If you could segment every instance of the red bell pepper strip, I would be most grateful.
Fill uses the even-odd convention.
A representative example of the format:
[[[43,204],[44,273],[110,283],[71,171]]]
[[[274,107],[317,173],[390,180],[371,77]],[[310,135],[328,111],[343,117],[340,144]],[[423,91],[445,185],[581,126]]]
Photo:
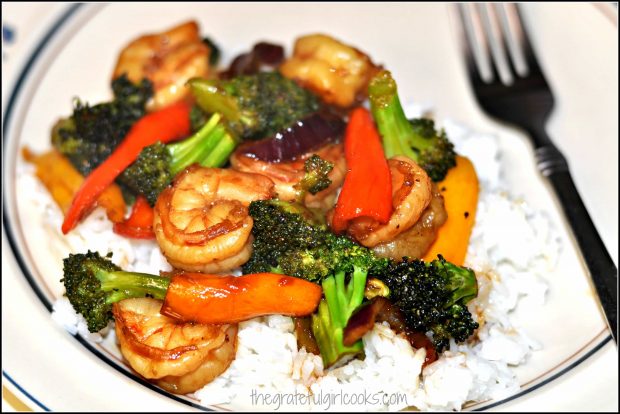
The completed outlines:
[[[345,135],[345,156],[348,169],[341,192],[338,199],[332,221],[332,228],[335,232],[339,233],[345,230],[350,220],[359,217],[368,217],[383,223],[387,223],[392,213],[392,186],[390,170],[383,150],[380,137],[369,111],[360,107],[351,112]]]
[[[113,227],[113,231],[118,234],[129,238],[150,239],[155,238],[153,227],[154,211],[149,204],[147,200],[144,196],[140,195],[137,198],[132,208],[132,211],[129,218],[122,222],[115,223]]]
[[[159,141],[166,143],[187,136],[190,132],[190,107],[183,101],[146,115],[135,123],[124,139],[108,158],[89,174],[76,194],[62,224],[62,233],[66,234],[75,227],[80,220],[86,215],[93,206],[99,195],[131,164],[135,161],[143,148]]]

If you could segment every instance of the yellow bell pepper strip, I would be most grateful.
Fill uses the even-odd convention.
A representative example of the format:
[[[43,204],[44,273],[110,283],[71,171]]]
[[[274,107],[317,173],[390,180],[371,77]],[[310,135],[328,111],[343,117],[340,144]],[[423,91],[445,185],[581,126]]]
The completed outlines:
[[[190,132],[190,109],[188,103],[180,102],[155,112],[149,113],[135,123],[121,143],[106,160],[90,173],[75,196],[62,225],[62,233],[66,234],[75,227],[82,218],[89,212],[98,196],[130,165],[136,160],[140,152],[145,147],[159,142],[166,143],[187,136]]]
[[[22,155],[26,161],[32,163],[36,167],[35,174],[44,185],[65,216],[69,208],[73,198],[85,179],[76,168],[72,165],[68,159],[55,149],[49,151],[39,155],[35,154],[28,148],[23,148]],[[124,220],[126,206],[120,188],[115,183],[106,188],[96,201],[97,205],[103,207],[106,211],[107,217],[113,222],[119,222]]]
[[[369,111],[359,106],[351,112],[345,135],[345,155],[348,171],[334,211],[332,222],[332,229],[337,233],[344,231],[350,220],[359,217],[369,217],[383,223],[388,221],[392,213],[392,185],[389,167],[382,148],[381,139]]]
[[[472,230],[475,222],[479,191],[479,184],[477,175],[473,165],[468,158],[458,155],[456,159],[456,166],[450,169],[444,179],[436,184],[444,197],[444,203],[447,214],[447,221],[439,228],[437,238],[422,259],[426,261],[433,261],[439,253],[448,261],[457,265],[462,266],[466,255]]]

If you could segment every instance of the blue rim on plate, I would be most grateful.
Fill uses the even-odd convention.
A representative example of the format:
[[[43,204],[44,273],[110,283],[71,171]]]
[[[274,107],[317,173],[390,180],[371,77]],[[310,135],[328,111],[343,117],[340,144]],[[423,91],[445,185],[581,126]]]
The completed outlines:
[[[19,384],[7,373],[3,369],[2,373],[3,377],[7,379],[7,381],[17,388],[21,393],[37,406],[43,410],[48,411],[52,411],[37,399],[37,398],[33,396],[27,391]]]
[[[24,65],[15,84],[12,88],[3,117],[3,151],[9,141],[8,132],[16,104],[28,75],[45,48],[64,26],[75,16],[77,11],[82,8],[83,4],[73,4],[54,22],[38,43]],[[465,406],[464,408],[476,411],[485,411],[499,406],[524,396],[548,384],[569,372],[594,355],[613,339],[608,335],[584,354],[555,373],[550,375],[550,373],[556,370],[572,358],[569,358],[540,376],[527,388],[515,394],[498,401],[486,401]],[[94,345],[75,333],[73,337],[83,346],[112,368],[138,383],[161,395],[188,406],[204,411],[214,411],[214,410],[163,390],[112,361]],[[52,304],[35,280],[30,270],[21,255],[12,226],[6,211],[3,208],[3,230],[6,235],[13,255],[24,277],[38,298],[48,311],[52,313]],[[3,376],[41,409],[49,411],[48,407],[29,393],[7,373],[3,370]],[[590,345],[601,334],[597,334],[586,347]],[[3,207],[5,203],[5,195],[3,191]],[[6,158],[6,151],[2,152]]]

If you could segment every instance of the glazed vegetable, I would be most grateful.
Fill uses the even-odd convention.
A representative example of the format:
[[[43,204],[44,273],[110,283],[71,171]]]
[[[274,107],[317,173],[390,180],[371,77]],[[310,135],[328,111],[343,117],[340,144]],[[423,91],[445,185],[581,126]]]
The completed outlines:
[[[104,258],[97,253],[89,251],[85,254],[71,254],[64,260],[63,277],[61,281],[66,289],[66,295],[76,311],[84,316],[91,332],[95,332],[105,328],[112,319],[112,304],[125,299],[147,297],[163,300],[162,314],[187,322],[191,321],[204,324],[223,323],[231,323],[262,315],[279,314],[298,316],[308,315],[315,310],[321,297],[321,290],[319,286],[300,279],[279,274],[257,274],[240,277],[211,275],[195,273],[176,273],[170,278],[163,276],[124,271],[109,260],[110,255]]]
[[[120,267],[115,265],[107,258],[101,257],[98,253],[89,251],[85,254],[71,254],[63,260],[63,278],[61,282],[65,285],[66,295],[76,312],[84,316],[90,332],[96,332],[106,327],[112,319],[112,304],[124,299],[150,296],[157,299],[164,299],[169,283],[169,279],[165,277],[127,272],[123,272]]]
[[[466,305],[471,300],[477,296],[478,289],[476,277],[472,270],[449,263],[441,256],[431,262],[425,262],[421,260],[391,262],[382,274],[372,274],[381,280],[389,287],[390,293],[389,299],[403,312],[407,325],[412,331],[423,332],[432,332],[432,342],[439,353],[448,346],[451,337],[457,342],[462,342],[472,335],[478,325],[473,319]]]
[[[332,229],[339,234],[346,229],[349,221],[358,217],[369,217],[382,223],[387,223],[392,213],[392,182],[390,170],[382,150],[380,138],[376,130],[369,112],[365,109],[360,107],[352,111],[345,135],[345,155],[348,171],[336,205],[332,223]]]
[[[72,116],[57,122],[52,131],[52,144],[60,153],[68,157],[73,166],[84,176],[88,175],[92,170],[106,160],[113,151],[120,143],[134,124],[144,115],[146,102],[151,98],[153,93],[151,82],[144,80],[138,84],[132,84],[124,75],[112,81],[112,88],[114,95],[114,100],[92,106],[77,100],[74,107]]]
[[[188,134],[190,129],[189,114],[189,108],[186,104],[181,102],[156,112],[150,113],[139,120],[131,129],[123,141],[106,160],[95,169],[86,179],[75,196],[63,223],[62,230],[64,234],[72,230],[90,209],[97,198],[126,168],[134,162],[143,148],[159,141],[168,142],[182,137]]]
[[[334,169],[334,164],[321,158],[318,155],[314,154],[304,161],[305,174],[301,181],[296,186],[298,192],[297,201],[302,202],[308,192],[313,195],[329,187],[332,182],[329,177],[329,173]]]
[[[429,119],[417,119],[410,121],[405,116],[397,91],[397,86],[389,71],[383,70],[376,75],[370,82],[368,90],[372,113],[383,140],[383,146],[387,159],[399,155],[405,155],[413,160],[424,169],[433,181],[442,181],[449,169],[455,165],[455,154],[453,145],[447,137],[444,131],[439,132],[435,130],[433,121]]]
[[[376,297],[389,297],[389,293],[390,293],[389,289],[385,283],[380,280],[376,278],[368,278],[366,285],[364,295],[366,299],[370,300]]]
[[[242,276],[225,276],[196,273],[181,273],[172,275],[161,312],[165,315],[180,320],[209,324],[236,323],[259,316],[275,314],[291,316],[304,316],[313,313],[321,298],[321,287],[299,278],[270,273],[253,274]]]
[[[461,156],[456,156],[456,167],[449,170],[444,180],[437,184],[444,199],[444,204],[447,214],[447,220],[438,230],[437,237],[423,258],[425,260],[431,260],[440,254],[448,261],[457,265],[462,265],[466,255],[472,230],[475,220],[478,200],[479,186],[476,172],[470,160]]]
[[[63,213],[66,214],[76,193],[84,181],[84,177],[74,167],[67,158],[54,149],[40,155],[35,155],[29,149],[23,148],[23,155],[25,160],[32,163],[36,166],[36,175],[45,186]],[[113,184],[106,188],[96,201],[97,205],[103,207],[106,211],[107,217],[113,222],[119,222],[124,220],[126,207],[121,190],[117,185]]]
[[[234,58],[228,69],[219,75],[219,79],[229,79],[243,75],[252,75],[264,70],[272,70],[280,64],[284,58],[284,47],[266,42],[260,42],[255,44],[250,52],[243,53]]]
[[[145,197],[139,195],[132,207],[132,211],[128,219],[114,224],[113,229],[114,232],[121,235],[132,238],[147,239],[154,239],[155,235],[153,231],[153,227],[154,213]]]
[[[312,316],[307,316],[305,317],[297,317],[293,318],[295,336],[296,336],[298,348],[299,349],[305,348],[308,353],[311,353],[316,355],[320,355],[320,351],[312,330]]]
[[[363,344],[361,339],[347,345],[343,344],[344,330],[353,312],[363,303],[367,274],[367,269],[355,267],[347,284],[345,280],[346,275],[344,271],[339,271],[334,275],[324,279],[322,285],[325,298],[319,304],[318,312],[312,316],[312,330],[320,351],[324,367],[327,368],[338,363],[343,363],[363,352]]]
[[[227,162],[230,155],[236,146],[237,140],[226,128],[221,121],[221,115],[213,114],[208,121],[192,136],[184,140],[165,145],[161,141],[143,148],[136,160],[120,175],[119,180],[134,193],[144,195],[152,207],[155,203],[159,195],[170,183],[176,174],[195,163],[208,167],[221,167]]]
[[[190,121],[192,135],[205,126],[210,117],[197,105],[194,103],[191,108],[190,113]]]
[[[189,85],[198,105],[207,113],[221,113],[224,117],[232,131],[243,139],[261,139],[280,131],[319,109],[319,101],[313,94],[297,85],[294,81],[285,78],[276,72],[262,72],[255,75],[243,76],[224,81],[210,80],[196,78],[189,81]]]
[[[254,222],[252,233],[254,237],[252,255],[242,269],[243,273],[278,272],[302,278],[319,283],[325,278],[338,272],[352,273],[355,267],[360,268],[378,272],[387,266],[388,261],[377,257],[368,249],[356,244],[347,237],[332,234],[314,213],[298,203],[292,203],[275,200],[252,201],[249,208],[249,213]]]
[[[340,139],[345,129],[345,124],[340,117],[326,112],[317,112],[306,117],[280,131],[268,138],[243,144],[239,149],[239,153],[247,155],[260,160],[278,163],[294,160],[303,155]]]
[[[215,42],[212,38],[208,37],[203,37],[202,41],[209,49],[209,67],[215,67],[218,65],[221,55],[221,51],[219,46]]]
[[[356,244],[346,237],[333,234],[308,210],[298,204],[272,200],[251,202],[250,214],[254,220],[253,232],[253,254],[243,268],[243,273],[280,272],[320,283],[326,278],[343,271],[350,275],[357,269],[363,269],[386,286],[371,279],[376,288],[373,293],[389,294],[389,298],[404,314],[408,328],[413,332],[433,332],[433,344],[441,351],[452,337],[458,342],[464,341],[473,333],[477,326],[466,306],[469,301],[477,296],[477,280],[472,270],[452,264],[441,258],[428,262],[413,260],[396,261],[378,257],[369,249]]]
[[[407,327],[403,313],[385,297],[377,296],[357,309],[350,318],[344,330],[343,343],[348,346],[352,345],[361,339],[365,334],[373,329],[376,322],[387,322],[392,330],[399,334],[403,333],[414,349],[425,348],[426,352],[425,361],[425,366],[437,360],[437,353],[432,343],[424,333],[420,332],[413,332]]]

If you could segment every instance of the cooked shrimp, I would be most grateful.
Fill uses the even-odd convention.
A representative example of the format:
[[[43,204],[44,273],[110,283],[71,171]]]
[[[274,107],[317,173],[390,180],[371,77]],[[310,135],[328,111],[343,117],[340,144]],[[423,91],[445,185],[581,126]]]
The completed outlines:
[[[356,99],[365,96],[368,83],[378,69],[372,62],[368,56],[353,47],[346,45],[329,36],[317,34],[300,37],[295,44],[293,56],[283,63],[280,68],[281,73],[288,78],[294,79],[304,86],[318,94],[326,102],[342,107],[348,107],[355,103]]]
[[[122,50],[113,73],[113,79],[118,77],[125,73],[130,81],[136,83],[147,77],[153,84],[154,96],[147,104],[147,109],[151,111],[164,107],[182,99],[189,93],[189,89],[185,87],[186,82],[192,77],[206,77],[209,69],[209,58],[210,50],[201,40],[197,23],[193,21],[189,21],[162,33],[145,35],[133,41]]]
[[[334,167],[328,176],[331,181],[330,186],[316,194],[307,194],[304,199],[304,203],[309,207],[314,208],[329,209],[335,204],[336,190],[342,186],[346,172],[343,144],[329,144],[316,151],[305,154],[294,161],[288,162],[270,162],[262,161],[237,151],[231,156],[230,161],[233,169],[240,171],[258,173],[269,177],[275,184],[275,190],[280,200],[291,201],[296,200],[298,191],[295,187],[305,175],[304,164],[305,160],[314,154],[334,164]]]
[[[397,156],[388,160],[392,179],[392,201],[394,210],[387,224],[382,224],[370,218],[357,218],[351,221],[347,231],[364,246],[373,247],[380,243],[389,241],[412,227],[420,218],[432,199],[431,180],[425,171],[413,161],[407,157]]]
[[[447,218],[447,214],[444,204],[444,199],[440,191],[434,183],[432,186],[432,198],[428,206],[414,225],[391,240],[377,244],[372,249],[379,257],[387,257],[400,260],[405,256],[412,258],[422,258],[437,237],[439,228],[444,224]]]
[[[226,370],[234,359],[236,353],[237,325],[209,325],[179,322],[160,314],[162,301],[150,298],[125,299],[113,305],[113,312],[116,323],[115,328],[121,352],[134,370],[142,376],[154,382],[170,392],[185,394],[201,388]]]
[[[241,172],[228,169],[206,168],[194,165],[179,174],[170,186],[160,194],[154,209],[154,232],[162,252],[174,267],[190,271],[197,271],[213,273],[228,271],[241,265],[248,260],[252,252],[251,239],[252,219],[247,212],[250,201],[268,199],[274,196],[273,183],[269,178],[263,175]]]

